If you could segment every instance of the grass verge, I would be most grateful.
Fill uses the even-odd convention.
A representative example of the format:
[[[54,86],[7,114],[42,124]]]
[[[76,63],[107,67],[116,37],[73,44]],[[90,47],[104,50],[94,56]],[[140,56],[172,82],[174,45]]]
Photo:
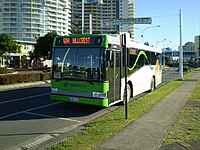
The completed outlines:
[[[199,79],[194,89],[190,95],[188,97],[190,104],[188,103],[181,109],[177,118],[170,130],[166,136],[163,142],[163,145],[168,144],[170,144],[178,142],[185,142],[195,140],[200,140],[200,98],[200,79]]]
[[[128,108],[129,112],[128,115],[128,119],[126,120],[124,116],[124,107],[121,107],[107,114],[96,119],[85,125],[85,127],[82,132],[79,133],[74,135],[75,136],[70,137],[63,141],[47,149],[52,150],[65,150],[63,149],[72,150],[88,150],[93,149],[98,145],[104,141],[106,139],[113,134],[117,132],[127,125],[129,123],[134,120],[148,110],[170,92],[172,91],[183,83],[185,81],[173,81],[169,83],[152,92],[129,103]],[[189,78],[193,73],[191,72],[184,76],[185,79]]]

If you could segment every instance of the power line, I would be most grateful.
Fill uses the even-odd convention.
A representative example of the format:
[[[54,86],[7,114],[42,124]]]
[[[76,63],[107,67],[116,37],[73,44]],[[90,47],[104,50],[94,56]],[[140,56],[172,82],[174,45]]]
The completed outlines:
[[[162,15],[156,16],[150,16],[153,17],[178,17],[180,15],[176,14],[170,14],[166,15]]]

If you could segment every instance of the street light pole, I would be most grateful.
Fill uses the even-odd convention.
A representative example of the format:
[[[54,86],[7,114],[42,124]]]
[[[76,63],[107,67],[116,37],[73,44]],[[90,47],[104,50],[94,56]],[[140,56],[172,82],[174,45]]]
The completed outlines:
[[[181,8],[179,11],[179,16],[180,30],[180,44],[179,59],[179,78],[180,80],[184,80],[183,77],[183,57],[182,42],[182,30],[181,15]]]
[[[142,38],[142,44],[144,41],[144,31],[150,28],[153,28],[162,27],[159,25],[155,26],[146,27],[144,30],[143,28],[141,36]]]
[[[84,32],[84,0],[82,0],[82,35]]]
[[[138,29],[142,32],[141,36],[142,40],[142,44],[144,41],[144,35],[143,35],[145,30],[149,29],[150,28],[162,27],[159,25],[155,26],[146,27],[144,30],[143,28],[143,30],[139,28],[135,28],[133,29]]]
[[[89,33],[92,34],[92,14],[90,14],[89,21],[90,19],[89,24]]]
[[[163,47],[164,45],[164,41],[165,43],[166,39],[164,39],[160,41],[156,41],[156,49],[158,45],[160,42],[163,42]]]

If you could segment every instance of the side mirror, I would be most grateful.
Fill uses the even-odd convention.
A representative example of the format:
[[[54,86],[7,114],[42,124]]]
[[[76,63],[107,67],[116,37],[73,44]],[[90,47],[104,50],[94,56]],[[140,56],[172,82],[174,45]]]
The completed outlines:
[[[106,61],[111,61],[112,59],[112,51],[108,50],[106,52]]]

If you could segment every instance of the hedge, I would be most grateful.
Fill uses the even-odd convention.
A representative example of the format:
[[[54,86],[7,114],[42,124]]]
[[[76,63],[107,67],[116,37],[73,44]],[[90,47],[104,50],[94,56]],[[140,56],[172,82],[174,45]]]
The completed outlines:
[[[0,67],[0,74],[6,74],[7,72],[7,68],[5,67]]]
[[[30,82],[41,81],[50,80],[51,76],[51,73],[47,72],[43,73],[32,73],[16,74],[12,74],[0,75],[0,85],[4,85],[18,83]]]

